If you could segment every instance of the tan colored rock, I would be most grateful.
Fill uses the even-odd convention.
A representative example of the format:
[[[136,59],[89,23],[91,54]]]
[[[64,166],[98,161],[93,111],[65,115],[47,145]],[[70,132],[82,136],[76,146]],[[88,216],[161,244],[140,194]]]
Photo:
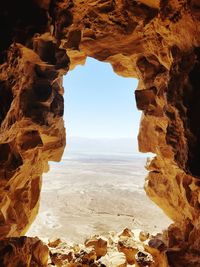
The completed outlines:
[[[119,234],[119,237],[121,238],[125,237],[123,238],[132,237],[134,236],[134,235],[132,231],[130,229],[126,228],[122,231],[123,232]]]
[[[109,253],[100,260],[100,263],[104,265],[102,266],[111,267],[126,267],[127,265],[126,257],[125,257],[124,253],[118,252],[111,252]]]
[[[143,242],[147,240],[148,238],[149,240],[150,234],[146,231],[140,231],[139,236],[140,241]]]
[[[49,247],[54,248],[58,247],[62,242],[63,241],[59,238],[54,238],[56,239],[51,239],[48,244]]]
[[[12,267],[26,266],[29,267],[34,266],[39,267],[43,267],[47,266],[48,259],[49,255],[49,251],[47,245],[46,245],[41,241],[37,238],[23,237],[19,237],[21,238],[8,238],[0,241],[0,260],[1,266]]]
[[[70,245],[58,238],[57,240],[56,238],[54,239],[49,241],[48,245],[50,252],[50,260],[52,264],[57,266],[59,267],[64,266],[72,261],[74,261],[73,260],[75,256],[73,255],[79,251],[80,251],[80,247],[73,247],[73,249]]]
[[[94,249],[86,248],[85,249],[81,249],[77,254],[76,253],[74,259],[70,262],[68,266],[71,267],[76,267],[80,266],[84,267],[88,267],[96,261],[97,257]]]
[[[145,248],[146,252],[147,252],[151,255],[153,259],[153,263],[149,266],[154,267],[167,267],[171,266],[169,265],[167,257],[165,252],[160,251],[157,249],[151,247],[145,246]]]
[[[0,206],[1,212],[1,237],[24,234],[32,222],[38,211],[41,183],[41,174],[48,169],[48,160],[59,160],[63,152],[65,141],[65,135],[62,116],[63,110],[62,104],[63,100],[62,94],[63,90],[59,79],[53,82],[55,78],[59,73],[55,67],[42,62],[38,56],[33,51],[18,44],[11,47],[8,53],[8,62],[0,67],[1,90],[10,90],[10,95],[12,102],[9,107],[9,111],[1,124],[1,130],[0,134],[1,138],[1,154],[0,158],[1,172],[1,181],[0,185],[1,197],[1,202]],[[10,65],[14,60],[15,66]],[[11,81],[12,76],[12,85],[7,81]]]
[[[58,267],[60,267],[69,265],[69,264],[73,259],[73,254],[70,250],[67,254],[67,252],[63,253],[60,253],[58,252],[51,255],[51,260],[52,264]]]
[[[86,239],[85,246],[88,247],[93,247],[95,251],[97,258],[101,257],[106,255],[107,251],[107,241],[103,239],[101,237],[99,238],[95,238],[87,240]]]
[[[200,49],[200,13],[198,0],[172,0],[160,1],[144,0],[137,1],[127,0],[98,0],[26,1],[2,1],[0,13],[1,42],[0,47],[0,198],[0,238],[23,235],[33,221],[38,211],[42,173],[48,170],[48,161],[60,161],[65,145],[65,133],[63,121],[63,96],[62,77],[69,68],[74,68],[78,64],[82,64],[87,56],[111,63],[115,72],[126,77],[135,77],[140,80],[136,93],[137,107],[143,111],[138,139],[140,151],[156,153],[154,159],[148,166],[149,174],[146,180],[145,189],[148,195],[175,223],[174,228],[179,235],[176,246],[183,250],[183,255],[179,253],[180,262],[191,266],[192,258],[198,258],[199,249],[200,215],[199,179],[200,175],[199,160],[200,140],[199,119],[200,105],[199,101]],[[169,229],[169,239],[171,244],[173,229]],[[173,267],[177,263],[169,262]]]
[[[136,234],[138,230],[136,231],[128,229],[124,229],[121,233],[114,233],[114,232],[106,234],[106,236],[95,236],[85,241],[84,245],[80,244],[76,245],[70,245],[63,241],[55,240],[49,243],[50,257],[49,266],[55,266],[55,265],[59,267],[63,266],[72,267],[105,267],[114,267],[118,266],[120,267],[132,265],[137,267],[144,266],[158,267],[159,266],[164,267],[168,267],[167,258],[165,252],[160,250],[160,245],[156,249],[157,244],[161,244],[158,241],[158,236],[154,238],[154,242],[150,242],[154,247],[147,246],[147,242],[143,242],[135,239]],[[99,251],[102,252],[97,245],[101,244],[106,245],[106,249],[100,255]],[[124,236],[128,233],[133,236]],[[107,237],[112,236],[112,239]],[[102,240],[104,241],[102,244]]]
[[[129,263],[127,264],[134,264],[135,262],[135,256],[139,250],[139,246],[138,246],[137,242],[130,238],[126,239],[119,240],[117,248],[118,248],[119,252],[123,252],[125,254],[127,262]]]
[[[135,256],[136,265],[137,267],[144,266],[153,266],[154,262],[152,255],[146,252],[143,252],[139,251]]]

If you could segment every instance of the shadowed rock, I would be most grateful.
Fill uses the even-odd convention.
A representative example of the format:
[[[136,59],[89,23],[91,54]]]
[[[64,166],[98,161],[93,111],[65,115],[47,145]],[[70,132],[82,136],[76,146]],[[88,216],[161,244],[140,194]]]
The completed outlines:
[[[200,37],[200,14],[198,1],[175,0],[161,1],[143,0],[139,1],[125,0],[108,1],[76,0],[50,1],[24,0],[19,2],[10,0],[2,2],[0,13],[1,42],[0,47],[0,150],[0,184],[1,198],[0,211],[1,223],[0,227],[1,238],[23,235],[36,217],[38,209],[42,173],[48,169],[48,160],[60,161],[65,145],[65,133],[63,119],[63,97],[62,76],[71,68],[83,63],[87,56],[111,63],[115,72],[126,77],[135,77],[139,79],[139,85],[136,94],[137,105],[143,112],[138,138],[140,151],[156,153],[155,159],[148,165],[149,173],[144,187],[148,195],[175,223],[168,231],[169,246],[167,255],[171,266],[196,266],[199,250],[199,227],[200,205],[199,200],[200,156],[199,99]],[[137,254],[138,261],[147,256]],[[179,237],[173,236],[173,228]]]

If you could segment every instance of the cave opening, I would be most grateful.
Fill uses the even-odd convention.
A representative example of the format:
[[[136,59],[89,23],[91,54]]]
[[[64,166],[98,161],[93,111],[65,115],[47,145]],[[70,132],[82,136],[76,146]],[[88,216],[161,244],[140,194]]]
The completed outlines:
[[[132,78],[123,78],[114,73],[110,64],[100,62],[89,57],[84,66],[78,66],[64,77],[63,83],[65,91],[65,110],[64,115],[67,144],[61,163],[50,163],[50,172],[44,175],[40,211],[28,234],[43,236],[61,236],[76,242],[81,242],[90,235],[94,233],[102,233],[114,230],[119,231],[127,227],[132,228],[143,228],[152,232],[160,230],[168,226],[169,222],[163,212],[148,199],[143,188],[146,172],[145,167],[147,155],[138,152],[137,139],[141,114],[136,107],[134,92],[137,86],[137,80]]]

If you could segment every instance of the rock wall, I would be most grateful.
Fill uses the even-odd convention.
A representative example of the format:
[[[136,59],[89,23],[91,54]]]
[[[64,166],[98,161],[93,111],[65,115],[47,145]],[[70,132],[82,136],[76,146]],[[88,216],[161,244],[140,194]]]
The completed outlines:
[[[60,49],[53,38],[48,32],[41,35],[41,31],[47,31],[48,27],[48,17],[45,11],[38,7],[30,1],[22,1],[22,6],[13,1],[5,1],[0,12],[2,37],[0,59],[1,63],[0,68],[0,181],[0,237],[17,236],[24,234],[34,219],[38,211],[41,182],[41,176],[43,172],[48,170],[48,161],[59,161],[61,157],[65,144],[65,133],[63,121],[63,97],[62,76],[68,69],[69,59],[64,50]],[[24,6],[28,13],[24,14]],[[12,10],[9,8],[13,4]]]
[[[42,173],[47,170],[48,160],[60,160],[65,144],[65,133],[63,123],[63,100],[62,75],[79,64],[83,64],[87,56],[111,63],[115,72],[126,77],[138,77],[139,85],[135,93],[138,109],[143,110],[143,115],[138,138],[140,152],[152,152],[157,155],[148,165],[149,175],[146,180],[145,189],[150,198],[161,207],[164,211],[175,223],[166,234],[169,248],[168,257],[171,266],[199,266],[200,234],[199,220],[200,210],[200,130],[199,117],[200,107],[199,103],[200,71],[200,4],[198,0],[95,0],[24,0],[19,3],[11,0],[3,1],[0,13],[0,26],[2,41],[0,45],[0,121],[1,125],[0,154],[0,188],[1,192],[0,217],[1,238],[23,235],[37,213],[40,191]]]

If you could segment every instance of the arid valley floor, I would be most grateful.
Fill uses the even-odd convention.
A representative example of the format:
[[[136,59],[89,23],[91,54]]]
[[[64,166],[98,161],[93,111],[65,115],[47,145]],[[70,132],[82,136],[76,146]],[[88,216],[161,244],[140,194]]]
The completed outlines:
[[[43,178],[43,184],[40,211],[37,218],[28,233],[28,235],[37,235],[41,237],[61,237],[72,242],[82,242],[84,239],[92,234],[102,233],[114,230],[119,231],[126,227],[144,229],[150,231],[151,233],[160,231],[169,225],[170,221],[156,205],[151,202],[145,194],[143,187],[144,182],[147,172],[144,167],[147,157],[141,154],[117,153],[97,153],[81,151],[81,152],[73,152],[66,153],[64,159],[59,163],[50,163],[50,170]]]

